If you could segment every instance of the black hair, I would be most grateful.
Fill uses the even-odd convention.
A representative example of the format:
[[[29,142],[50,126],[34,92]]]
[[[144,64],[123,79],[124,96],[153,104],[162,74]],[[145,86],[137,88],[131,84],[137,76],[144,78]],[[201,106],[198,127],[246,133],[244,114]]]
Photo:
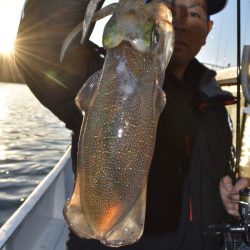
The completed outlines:
[[[206,7],[207,17],[207,21],[208,21],[212,20],[210,19],[210,15],[208,13],[208,0],[206,0],[206,5],[207,9]]]

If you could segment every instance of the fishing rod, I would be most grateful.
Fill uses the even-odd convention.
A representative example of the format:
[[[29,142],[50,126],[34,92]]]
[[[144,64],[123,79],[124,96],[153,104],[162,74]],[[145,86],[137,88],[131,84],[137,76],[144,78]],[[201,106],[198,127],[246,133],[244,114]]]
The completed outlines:
[[[243,89],[243,93],[245,97],[245,108],[249,102],[250,98],[249,77],[248,67],[250,59],[250,47],[244,48],[243,55],[242,67],[241,64],[241,0],[237,0],[237,94],[236,135],[236,162],[234,171],[235,175],[235,180],[241,177],[240,174],[240,163],[242,143],[246,118],[246,112],[244,111],[241,122],[241,84]],[[240,190],[239,209],[240,218],[236,220],[236,219],[231,223],[214,224],[210,224],[207,233],[212,232],[218,234],[223,234],[225,243],[225,250],[231,250],[250,249],[250,187]]]
[[[240,175],[240,168],[241,148],[242,144],[241,127],[241,76],[240,72],[241,64],[241,0],[237,0],[237,104],[236,123],[236,157],[235,174],[236,180]]]

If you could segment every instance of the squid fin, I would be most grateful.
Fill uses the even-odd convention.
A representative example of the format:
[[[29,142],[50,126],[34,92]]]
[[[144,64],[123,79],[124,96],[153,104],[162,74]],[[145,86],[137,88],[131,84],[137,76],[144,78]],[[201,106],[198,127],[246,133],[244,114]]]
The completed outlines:
[[[80,199],[80,183],[79,178],[76,178],[75,187],[74,186],[74,191],[70,200],[67,201],[64,207],[63,213],[66,220],[71,230],[77,235],[82,238],[89,238],[89,236],[93,234],[91,229],[86,219],[82,210]]]
[[[131,244],[137,241],[141,236],[143,232],[144,227],[145,213],[146,204],[147,182],[143,187],[138,197],[138,198],[133,205],[128,214],[125,215],[112,229],[102,241],[103,244],[116,247],[124,245]]]
[[[79,91],[75,99],[75,102],[78,108],[82,111],[86,112],[92,103],[93,101],[99,85],[102,71],[100,70],[99,70],[89,77],[88,80],[87,80]]]

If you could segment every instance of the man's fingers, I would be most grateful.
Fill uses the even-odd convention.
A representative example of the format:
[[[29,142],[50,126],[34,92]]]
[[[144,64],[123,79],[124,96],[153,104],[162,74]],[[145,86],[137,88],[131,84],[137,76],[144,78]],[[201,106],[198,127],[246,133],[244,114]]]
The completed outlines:
[[[233,185],[232,180],[229,176],[226,176],[221,179],[220,186],[221,197],[224,205],[228,213],[232,215],[233,216],[239,216],[239,203],[238,205],[239,199],[239,192],[240,190],[250,186],[250,179],[246,178],[242,178],[237,181],[235,185]]]
[[[235,195],[228,194],[227,196],[227,200],[224,200],[223,202],[226,210],[230,215],[235,216],[239,216],[239,208],[238,199],[234,197],[233,199],[233,196]]]
[[[238,209],[234,210],[228,210],[227,212],[231,215],[237,217],[241,216],[240,215],[238,211]]]
[[[238,192],[236,193],[230,192],[232,193],[228,193],[227,195],[227,198],[231,200],[231,202],[236,203],[238,203],[239,199],[239,193]]]
[[[232,181],[232,179],[228,176],[226,176],[222,178],[220,182],[220,191],[222,200],[225,207],[225,208],[230,215],[235,216],[239,216],[238,207],[239,194],[238,192],[234,192],[234,187]]]
[[[220,184],[220,189],[222,189],[222,188],[226,190],[224,191],[231,192],[233,191],[233,188],[232,179],[228,176],[226,176],[222,178]]]
[[[232,192],[236,193],[240,191],[240,190],[250,186],[250,179],[248,178],[240,178],[236,183],[233,188]]]

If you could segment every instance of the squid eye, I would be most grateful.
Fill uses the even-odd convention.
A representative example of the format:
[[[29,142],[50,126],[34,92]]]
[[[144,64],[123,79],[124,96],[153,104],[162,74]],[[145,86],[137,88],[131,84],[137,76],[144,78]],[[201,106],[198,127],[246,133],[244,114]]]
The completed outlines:
[[[154,47],[158,44],[160,39],[160,35],[157,27],[155,27],[152,32],[152,46]]]

